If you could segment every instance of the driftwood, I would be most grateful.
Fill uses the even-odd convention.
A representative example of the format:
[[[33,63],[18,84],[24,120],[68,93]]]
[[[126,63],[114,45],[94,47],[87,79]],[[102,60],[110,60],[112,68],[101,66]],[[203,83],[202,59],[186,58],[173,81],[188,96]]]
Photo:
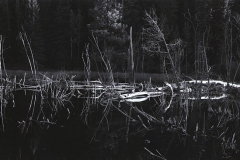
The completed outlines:
[[[228,95],[229,90],[236,89],[240,88],[240,84],[228,83],[223,81],[215,80],[194,80],[190,81],[187,81],[179,82],[179,84],[170,84],[166,82],[166,86],[162,87],[151,88],[155,91],[148,91],[129,93],[120,95],[120,98],[125,101],[130,102],[141,102],[148,99],[152,97],[156,97],[164,95],[169,95],[171,94],[173,96],[179,94],[188,94],[187,99],[193,100],[204,99],[210,99],[214,100],[219,99],[226,98]]]
[[[230,83],[218,80],[199,80],[183,81],[176,83],[171,84],[167,82],[161,87],[153,87],[151,84],[147,89],[141,84],[137,85],[135,84],[121,83],[105,84],[99,80],[93,81],[73,81],[72,79],[68,80],[54,80],[42,74],[42,79],[37,78],[29,80],[24,79],[16,82],[16,80],[7,82],[6,83],[10,85],[1,85],[2,90],[4,86],[16,86],[13,90],[21,90],[42,91],[46,91],[50,88],[60,88],[61,92],[62,93],[68,90],[72,94],[67,94],[72,97],[75,91],[78,95],[77,98],[87,98],[100,99],[104,97],[105,99],[109,97],[109,98],[123,102],[131,102],[133,103],[142,102],[155,97],[167,96],[171,97],[168,105],[165,110],[169,108],[172,102],[174,96],[182,94],[187,95],[182,97],[186,99],[193,100],[202,100],[207,99],[214,100],[221,99],[225,98],[229,96],[231,92],[239,92],[238,88],[240,88],[240,84]],[[16,83],[15,85],[12,85],[12,83]]]

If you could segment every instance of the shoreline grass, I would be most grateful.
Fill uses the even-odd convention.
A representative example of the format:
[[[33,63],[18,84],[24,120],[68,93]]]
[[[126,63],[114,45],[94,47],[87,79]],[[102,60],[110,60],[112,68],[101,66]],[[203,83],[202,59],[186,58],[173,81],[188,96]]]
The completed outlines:
[[[151,83],[156,84],[162,84],[166,81],[171,82],[174,80],[174,76],[169,74],[169,75],[164,74],[152,73],[135,73],[135,81],[136,83],[140,83],[149,82],[151,79]],[[70,76],[68,77],[75,76],[74,79],[75,80],[85,80],[85,76],[84,71],[70,70],[51,70],[47,71],[38,71],[38,73],[40,73],[49,77],[53,77],[55,78],[60,76],[63,75]],[[26,73],[26,78],[31,78],[33,77],[31,71],[29,70],[8,70],[6,71],[9,77],[9,78],[13,78],[16,76],[17,79],[20,79],[24,77]],[[126,72],[114,72],[113,75],[114,80],[118,83],[119,82],[123,83],[128,82],[128,78],[129,74]],[[100,79],[104,81],[108,80],[109,74],[110,73],[92,71],[91,74],[91,80],[95,80]],[[3,77],[6,77],[6,75],[7,74],[3,73]]]

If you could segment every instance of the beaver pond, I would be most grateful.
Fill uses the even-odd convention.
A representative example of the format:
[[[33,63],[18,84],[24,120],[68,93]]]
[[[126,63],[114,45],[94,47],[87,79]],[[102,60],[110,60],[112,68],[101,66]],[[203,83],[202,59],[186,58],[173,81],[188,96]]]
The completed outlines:
[[[235,159],[239,156],[239,149],[240,127],[239,118],[240,110],[239,85],[217,80],[193,80],[174,83],[166,83],[159,85],[154,85],[149,82],[137,84],[119,83],[103,83],[99,81],[74,81],[74,78],[59,77],[55,79],[42,75],[41,78],[25,79],[2,79],[0,88],[1,118],[0,159],[50,159],[67,159],[71,160],[78,159],[146,159]]]

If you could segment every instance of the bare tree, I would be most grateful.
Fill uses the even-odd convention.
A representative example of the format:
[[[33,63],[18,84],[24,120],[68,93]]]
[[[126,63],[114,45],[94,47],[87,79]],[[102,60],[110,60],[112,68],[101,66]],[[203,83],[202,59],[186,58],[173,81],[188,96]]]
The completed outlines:
[[[145,42],[143,46],[143,50],[144,50],[150,55],[155,55],[157,54],[162,62],[162,66],[163,70],[167,71],[166,67],[168,62],[169,62],[173,73],[176,77],[178,80],[180,73],[180,61],[182,54],[182,48],[181,50],[182,45],[182,41],[179,39],[174,40],[173,43],[169,44],[167,42],[165,36],[163,32],[163,27],[166,20],[165,16],[162,16],[161,19],[158,18],[154,10],[152,9],[151,8],[150,13],[146,12],[146,17],[145,19],[148,23],[148,27],[147,27],[143,29],[143,33],[145,40]]]

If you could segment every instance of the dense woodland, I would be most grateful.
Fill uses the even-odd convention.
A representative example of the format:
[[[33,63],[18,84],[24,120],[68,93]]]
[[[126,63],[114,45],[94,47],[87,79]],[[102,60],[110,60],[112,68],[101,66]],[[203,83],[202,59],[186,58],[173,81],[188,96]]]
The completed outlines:
[[[23,45],[19,37],[19,33],[23,31],[26,32],[32,48],[37,65],[40,70],[50,69],[83,70],[84,66],[83,59],[87,57],[83,56],[87,51],[91,61],[91,70],[100,71],[104,71],[102,61],[99,55],[99,49],[109,61],[112,67],[113,72],[126,72],[128,69],[128,63],[130,48],[130,27],[132,27],[133,48],[135,72],[162,73],[171,73],[174,68],[178,73],[203,75],[211,73],[215,73],[225,78],[236,77],[240,64],[240,1],[235,0],[119,0],[0,0],[0,33],[4,38],[3,48],[4,48],[3,56],[7,69],[29,69],[29,65]]]

